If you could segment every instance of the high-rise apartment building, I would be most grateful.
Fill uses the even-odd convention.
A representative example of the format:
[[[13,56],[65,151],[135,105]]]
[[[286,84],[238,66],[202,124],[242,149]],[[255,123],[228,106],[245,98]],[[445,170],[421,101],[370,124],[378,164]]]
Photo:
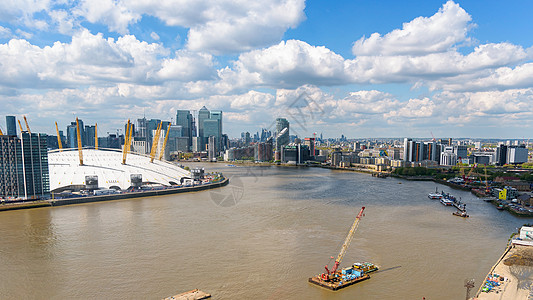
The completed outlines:
[[[50,189],[47,146],[47,135],[45,134],[22,132],[21,137],[6,135],[0,136],[0,197],[7,198],[21,198],[28,199],[45,198],[49,196]]]

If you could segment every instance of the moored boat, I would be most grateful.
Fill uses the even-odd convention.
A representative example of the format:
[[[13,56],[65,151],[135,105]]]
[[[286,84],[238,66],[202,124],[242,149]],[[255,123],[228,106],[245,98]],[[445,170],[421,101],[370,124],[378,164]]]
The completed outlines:
[[[440,200],[440,203],[446,206],[451,206],[455,203],[453,201],[446,198],[444,198]]]
[[[443,198],[443,196],[440,192],[439,194],[437,189],[436,187],[435,193],[430,193],[428,194],[428,198],[436,200],[439,200]]]

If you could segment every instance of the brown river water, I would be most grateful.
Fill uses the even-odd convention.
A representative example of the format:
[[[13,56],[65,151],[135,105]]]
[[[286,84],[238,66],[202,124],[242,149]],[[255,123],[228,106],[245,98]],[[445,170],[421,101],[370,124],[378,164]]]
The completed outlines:
[[[377,178],[364,174],[316,168],[264,167],[233,167],[220,164],[195,164],[206,167],[206,171],[221,171],[232,179],[230,185],[216,190],[174,195],[49,208],[0,212],[0,299],[159,299],[197,288],[212,294],[214,299],[390,299],[465,299],[464,279],[475,278],[476,291],[484,277],[503,251],[511,233],[528,221],[498,210],[469,193],[433,183]],[[378,264],[381,269],[368,280],[336,292],[323,289],[308,283],[308,278],[323,271],[326,264],[332,265],[330,257],[337,255],[351,225],[362,206],[366,207],[365,214],[341,266],[347,266],[356,261],[368,261]],[[466,204],[471,218],[463,219],[452,215],[453,209],[427,197],[436,187],[461,198]]]

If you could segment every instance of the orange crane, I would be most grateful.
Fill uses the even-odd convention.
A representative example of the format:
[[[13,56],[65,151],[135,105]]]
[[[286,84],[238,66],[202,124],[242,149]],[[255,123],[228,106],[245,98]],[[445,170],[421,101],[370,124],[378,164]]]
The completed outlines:
[[[31,132],[29,127],[28,122],[26,118],[26,116],[23,116],[25,123],[27,129],[29,134],[31,135]]]
[[[158,126],[156,131],[156,135],[154,136],[153,141],[152,147],[150,155],[151,159],[150,161],[152,164],[155,157],[155,153],[157,149],[158,144],[162,126],[162,120],[161,122]]]
[[[83,164],[83,160],[82,145],[81,136],[80,131],[78,118],[76,118],[77,134],[78,149],[79,155],[80,166],[84,165]]]
[[[159,160],[162,160],[167,142],[169,134],[170,129],[170,125],[168,126],[167,127],[166,133],[163,145],[159,156]]]
[[[60,152],[62,152],[62,144],[61,139],[58,128],[57,122],[55,122],[56,130],[57,135],[58,145]]]
[[[345,240],[340,252],[337,257],[335,261],[334,265],[331,271],[329,270],[327,264],[325,267],[326,273],[321,274],[321,278],[325,281],[329,281],[330,279],[330,275],[332,275],[336,273],[339,266],[352,240],[355,232],[356,231],[359,224],[361,218],[362,218],[365,207],[362,207],[353,224]]]
[[[98,150],[98,140],[97,127],[97,123],[95,123],[95,149]]]

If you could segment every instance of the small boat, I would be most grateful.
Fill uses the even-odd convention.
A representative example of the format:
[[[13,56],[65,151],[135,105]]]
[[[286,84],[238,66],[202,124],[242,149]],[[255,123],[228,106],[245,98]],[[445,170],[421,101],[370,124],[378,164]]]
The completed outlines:
[[[446,206],[451,206],[455,203],[453,201],[446,198],[444,198],[440,200],[441,204],[445,205]]]
[[[428,198],[435,200],[439,200],[443,198],[443,197],[442,193],[438,193],[438,191],[436,187],[435,193],[430,193],[428,194]]]
[[[458,210],[458,211],[452,213],[452,215],[459,216],[459,217],[468,218],[469,216],[466,211],[462,211]]]
[[[501,204],[497,206],[497,209],[500,210],[504,210],[504,206]]]

